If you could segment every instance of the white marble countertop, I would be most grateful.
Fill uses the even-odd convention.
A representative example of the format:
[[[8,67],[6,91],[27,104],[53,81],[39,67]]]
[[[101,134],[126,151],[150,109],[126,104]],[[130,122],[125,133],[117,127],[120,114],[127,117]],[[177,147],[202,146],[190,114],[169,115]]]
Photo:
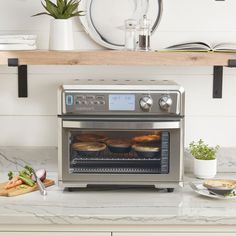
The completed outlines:
[[[74,192],[70,192],[64,191],[56,185],[48,188],[48,194],[45,198],[40,195],[38,191],[31,193],[15,197],[0,197],[0,225],[12,224],[14,222],[18,224],[55,225],[63,224],[68,225],[72,224],[76,225],[89,224],[113,224],[117,225],[152,224],[156,225],[161,224],[190,225],[200,225],[204,224],[213,225],[236,225],[236,200],[223,200],[213,199],[201,196],[192,191],[188,185],[188,181],[194,180],[186,176],[186,184],[184,188],[177,190],[173,193],[167,193],[163,191],[158,192],[152,189],[126,189],[108,190],[104,189],[92,190],[82,190]],[[225,177],[236,178],[236,173],[232,174],[228,173],[217,177]],[[1,173],[0,180],[6,179],[6,174]],[[51,174],[52,179],[57,180],[56,174]]]

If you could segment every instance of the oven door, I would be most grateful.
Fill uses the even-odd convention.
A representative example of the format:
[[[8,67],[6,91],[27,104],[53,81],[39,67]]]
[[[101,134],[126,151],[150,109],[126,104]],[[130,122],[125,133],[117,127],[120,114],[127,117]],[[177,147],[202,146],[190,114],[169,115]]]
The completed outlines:
[[[183,173],[183,119],[164,121],[138,121],[122,120],[118,121],[106,120],[102,121],[76,120],[64,120],[59,117],[59,179],[64,185],[69,187],[84,186],[91,184],[153,184],[162,182],[166,182],[174,183],[182,181]]]

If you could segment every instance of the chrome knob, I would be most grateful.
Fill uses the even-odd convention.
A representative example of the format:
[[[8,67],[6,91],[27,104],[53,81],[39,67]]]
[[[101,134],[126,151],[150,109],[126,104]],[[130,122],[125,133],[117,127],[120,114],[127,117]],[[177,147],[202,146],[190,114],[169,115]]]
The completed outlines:
[[[173,102],[170,96],[169,95],[165,95],[161,97],[159,101],[159,105],[161,109],[167,111],[171,106]]]
[[[150,111],[151,108],[153,104],[153,99],[149,96],[145,96],[141,98],[140,101],[140,106],[142,110],[146,111]]]

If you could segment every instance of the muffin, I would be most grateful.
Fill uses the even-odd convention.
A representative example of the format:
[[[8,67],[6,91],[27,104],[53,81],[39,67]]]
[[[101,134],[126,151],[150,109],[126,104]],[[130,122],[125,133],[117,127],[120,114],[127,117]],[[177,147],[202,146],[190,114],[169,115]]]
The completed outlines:
[[[71,148],[72,148],[73,153],[79,155],[77,156],[86,157],[98,157],[102,151],[104,151],[106,149],[106,145],[104,143],[94,142],[80,142],[72,144]]]
[[[108,148],[111,152],[116,153],[127,153],[131,151],[131,143],[129,139],[108,139],[106,142]]]
[[[145,158],[153,158],[157,157],[160,151],[160,147],[152,145],[142,144],[136,144],[132,145],[133,150],[137,153],[138,157]]]
[[[160,141],[161,137],[160,134],[156,134],[154,135],[149,135],[137,136],[132,139],[133,142],[136,143],[140,143],[155,142]]]
[[[88,134],[84,133],[86,134],[82,134],[75,136],[75,140],[77,141],[84,142],[105,142],[107,138],[108,137],[98,134],[90,134],[86,133]]]

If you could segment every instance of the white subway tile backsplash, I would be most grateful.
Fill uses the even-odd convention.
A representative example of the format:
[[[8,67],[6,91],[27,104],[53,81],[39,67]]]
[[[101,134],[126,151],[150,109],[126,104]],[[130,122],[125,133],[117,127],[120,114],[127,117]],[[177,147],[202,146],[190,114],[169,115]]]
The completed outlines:
[[[0,142],[1,146],[57,146],[57,120],[56,116],[21,116],[14,115],[10,116],[0,116]]]

